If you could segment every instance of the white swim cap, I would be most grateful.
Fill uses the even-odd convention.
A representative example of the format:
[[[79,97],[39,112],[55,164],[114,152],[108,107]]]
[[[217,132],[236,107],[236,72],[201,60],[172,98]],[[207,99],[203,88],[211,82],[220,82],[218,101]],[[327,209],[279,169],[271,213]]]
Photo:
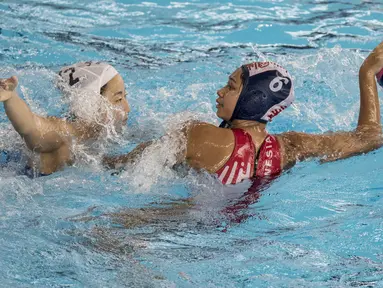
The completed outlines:
[[[108,64],[103,62],[97,62],[90,61],[86,62],[82,62],[76,63],[70,66],[63,67],[59,72],[59,74],[62,78],[69,86],[81,89],[85,89],[99,93],[102,87],[118,74],[115,68]]]

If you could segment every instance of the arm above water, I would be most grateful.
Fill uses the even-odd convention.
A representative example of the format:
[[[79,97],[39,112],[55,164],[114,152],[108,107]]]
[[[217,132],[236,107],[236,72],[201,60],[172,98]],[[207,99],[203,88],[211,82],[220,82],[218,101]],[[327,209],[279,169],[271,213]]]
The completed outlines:
[[[103,166],[104,166],[109,169],[120,169],[127,165],[131,165],[135,163],[141,156],[145,149],[152,144],[153,144],[154,141],[149,141],[140,144],[130,152],[126,154],[114,156],[105,155],[103,158]]]
[[[381,132],[374,129],[370,129],[367,127],[363,129],[365,130],[359,129],[349,132],[329,132],[325,134],[311,134],[296,132],[289,132],[278,135],[279,138],[283,144],[284,153],[283,168],[288,168],[295,164],[298,161],[302,161],[309,158],[319,158],[322,163],[334,161],[369,152],[379,148],[383,145],[383,140]]]
[[[176,163],[175,164],[182,162],[185,158],[186,153],[185,146],[185,138],[188,132],[190,126],[190,122],[186,122],[180,130],[173,131],[168,134],[163,136],[159,139],[145,142],[138,145],[130,152],[126,154],[114,156],[105,155],[102,161],[104,166],[109,169],[122,169],[124,166],[133,164],[140,159],[147,149],[156,149],[161,147],[161,145],[166,145],[176,147]],[[167,147],[170,149],[172,147]]]
[[[105,167],[111,169],[122,169],[124,166],[133,164],[140,159],[146,150],[147,149],[154,149],[154,150],[162,145],[167,145],[171,146],[176,147],[176,163],[172,163],[175,164],[180,163],[184,161],[186,157],[186,148],[187,144],[185,144],[189,131],[193,125],[194,122],[185,122],[181,129],[173,131],[163,136],[159,139],[145,142],[138,145],[130,152],[126,154],[114,156],[105,155],[102,162]]]
[[[222,155],[231,154],[233,147],[233,134],[230,129],[223,129],[207,123],[195,121],[190,121],[183,124],[181,129],[173,131],[157,140],[143,143],[139,145],[128,154],[116,156],[104,156],[103,163],[106,168],[119,169],[128,164],[133,164],[140,159],[147,149],[156,149],[164,145],[169,148],[169,155],[175,152],[175,157],[171,157],[170,165],[178,164],[186,161],[192,167],[198,169],[204,169],[212,173],[216,172],[225,162],[228,159],[223,159]]]
[[[67,131],[66,121],[53,117],[44,118],[33,113],[27,105],[18,95],[16,91],[15,92],[19,80],[14,76],[8,79],[0,79],[0,101],[4,103],[5,111],[14,128],[23,138],[30,149],[37,152],[52,152],[58,149],[63,145],[65,137],[63,131]]]
[[[379,99],[375,76],[383,66],[383,41],[375,48],[365,60],[360,68],[359,73],[360,99],[360,110],[358,124],[354,131],[346,132],[334,132],[322,134],[310,134],[294,132],[289,132],[279,135],[285,150],[284,166],[288,167],[299,161],[312,157],[319,157],[322,162],[328,162],[346,158],[356,155],[369,152],[376,149],[380,148],[383,144]]]

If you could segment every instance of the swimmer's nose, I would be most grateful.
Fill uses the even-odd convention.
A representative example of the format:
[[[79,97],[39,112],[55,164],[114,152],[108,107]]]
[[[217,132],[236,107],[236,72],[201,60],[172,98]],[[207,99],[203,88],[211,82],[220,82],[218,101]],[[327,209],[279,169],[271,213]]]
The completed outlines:
[[[217,95],[221,98],[223,98],[224,94],[223,93],[223,88],[218,90],[217,91]]]
[[[130,106],[127,100],[125,100],[123,106],[124,111],[127,113],[129,113],[131,110]]]
[[[128,120],[128,113],[126,112],[121,115],[122,119],[122,123],[126,123]]]

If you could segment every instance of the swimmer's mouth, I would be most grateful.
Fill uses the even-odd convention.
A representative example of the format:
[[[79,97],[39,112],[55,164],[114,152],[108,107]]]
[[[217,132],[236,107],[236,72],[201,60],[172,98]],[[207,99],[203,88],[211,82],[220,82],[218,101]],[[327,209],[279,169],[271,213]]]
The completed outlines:
[[[223,103],[219,103],[218,100],[218,98],[216,101],[217,105],[216,103],[216,108],[223,107],[224,107],[224,104]]]

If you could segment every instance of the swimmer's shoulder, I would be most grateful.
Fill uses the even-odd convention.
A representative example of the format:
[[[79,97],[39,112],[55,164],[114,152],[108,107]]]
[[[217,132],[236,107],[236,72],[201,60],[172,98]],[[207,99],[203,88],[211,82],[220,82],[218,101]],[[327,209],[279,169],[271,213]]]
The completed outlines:
[[[187,152],[186,159],[191,166],[195,168],[202,168],[212,173],[214,173],[222,167],[230,157],[234,148],[235,142],[233,133],[231,129],[221,128],[214,126],[214,125],[202,122],[192,122],[188,130]]]
[[[234,135],[231,129],[224,128],[220,128],[211,124],[203,122],[193,122],[189,129],[188,134],[189,138],[188,140],[195,144],[200,144],[207,145],[207,147],[211,146],[211,145],[217,148],[217,143],[220,146],[234,144]]]

